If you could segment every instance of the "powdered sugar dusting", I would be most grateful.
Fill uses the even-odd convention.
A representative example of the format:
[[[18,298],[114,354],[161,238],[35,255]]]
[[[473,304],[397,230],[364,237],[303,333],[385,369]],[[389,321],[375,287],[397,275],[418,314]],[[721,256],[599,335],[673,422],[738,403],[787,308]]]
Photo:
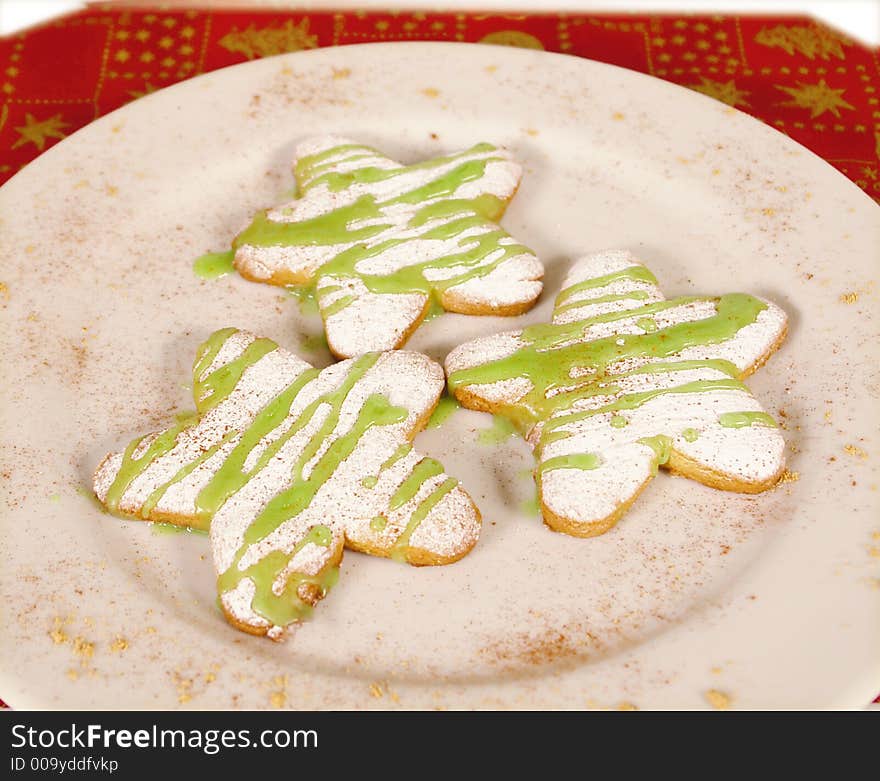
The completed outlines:
[[[767,300],[755,318],[721,341],[687,346],[670,355],[641,355],[610,362],[599,375],[587,360],[572,364],[567,374],[574,382],[548,386],[543,399],[559,399],[526,435],[537,457],[540,495],[546,521],[571,533],[586,536],[604,531],[662,464],[667,463],[697,479],[722,488],[756,492],[772,485],[784,469],[784,442],[779,431],[749,391],[720,364],[706,361],[729,361],[742,375],[764,361],[784,337],[787,319],[783,311]],[[602,339],[624,344],[622,337],[645,335],[681,324],[700,322],[718,315],[719,298],[678,299],[663,306],[663,296],[650,274],[629,252],[610,251],[576,261],[557,300],[553,323],[569,330],[544,350],[557,350]],[[530,348],[527,334],[516,331],[475,340],[455,349],[445,361],[448,375],[495,362]],[[485,384],[452,385],[463,403],[501,411],[516,409],[535,388],[528,376],[515,375]]]
[[[483,143],[458,154],[407,167],[349,139],[327,136],[304,140],[297,148],[295,169],[302,196],[265,212],[268,224],[290,224],[306,231],[305,238],[261,242],[245,230],[236,244],[235,265],[245,277],[277,284],[304,284],[316,279],[319,305],[333,354],[344,357],[401,346],[424,314],[432,288],[445,309],[468,314],[517,314],[529,308],[541,293],[543,267],[531,251],[516,242],[482,213],[494,199],[498,206],[489,211],[500,212],[516,191],[522,172],[507,150]],[[419,267],[416,276],[399,276],[410,267]],[[358,253],[352,262],[339,260],[348,252]]]
[[[402,543],[403,536],[421,504],[450,479],[442,471],[421,482],[408,500],[391,509],[392,499],[424,458],[408,446],[438,400],[443,387],[443,369],[424,355],[398,351],[334,364],[305,382],[293,399],[287,414],[253,446],[243,465],[247,480],[222,502],[210,522],[211,546],[218,576],[236,566],[241,573],[277,551],[292,557],[270,585],[275,596],[282,594],[290,576],[317,576],[338,560],[350,530],[353,547],[384,557],[398,550],[408,559],[410,550],[423,550],[430,560],[419,563],[444,563],[460,557],[474,545],[479,532],[479,515],[467,494],[458,485],[438,501]],[[117,508],[123,513],[149,518],[159,513],[184,519],[197,517],[199,496],[238,445],[260,411],[312,367],[279,347],[251,363],[228,394],[191,426],[178,432],[172,447],[148,463],[129,481]],[[221,604],[232,621],[278,638],[282,629],[252,607],[258,584],[247,575],[220,595]],[[273,499],[298,483],[319,480],[317,491],[303,509],[249,542],[245,536]],[[234,331],[224,341],[202,380],[242,354],[255,337]],[[404,415],[396,422],[369,426],[361,433],[363,409],[378,396]],[[95,477],[95,492],[103,502],[126,462],[119,452],[104,460]],[[352,450],[326,479],[315,471],[336,442],[352,436]],[[306,536],[317,527],[329,529],[329,544],[317,544]],[[292,469],[309,447],[309,454],[298,477]],[[259,466],[262,456],[273,442],[278,452]],[[369,522],[380,515],[388,519],[384,528],[373,528]],[[145,501],[158,490],[165,490],[157,502],[145,508]],[[312,416],[297,431],[293,428],[305,413]]]

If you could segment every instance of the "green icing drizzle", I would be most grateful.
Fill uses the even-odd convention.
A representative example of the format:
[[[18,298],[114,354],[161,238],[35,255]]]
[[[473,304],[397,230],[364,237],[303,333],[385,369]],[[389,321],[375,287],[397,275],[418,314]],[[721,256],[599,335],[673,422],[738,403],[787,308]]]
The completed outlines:
[[[381,466],[381,471],[384,471],[388,469],[411,452],[412,448],[412,445],[408,443],[404,443],[399,446],[385,462]]]
[[[391,499],[389,507],[392,511],[399,508],[414,497],[425,482],[432,477],[442,474],[444,470],[441,464],[435,460],[427,457],[419,461],[409,475],[398,488]]]
[[[152,534],[159,536],[165,536],[183,534],[194,534],[205,535],[208,531],[193,527],[161,522],[152,522],[150,525]]]
[[[644,317],[636,320],[636,325],[643,330],[648,333],[652,333],[656,331],[658,327],[656,322],[653,318],[649,317]]]
[[[394,545],[391,552],[391,558],[396,561],[406,562],[409,548],[409,541],[413,533],[436,505],[450,492],[458,485],[458,481],[453,478],[447,478],[417,506],[403,532]]]
[[[426,428],[436,428],[441,426],[460,406],[457,400],[453,396],[444,395],[439,401],[432,414],[427,424]]]
[[[508,420],[500,416],[494,416],[491,427],[479,431],[478,438],[478,443],[485,445],[494,445],[499,444],[518,433],[516,427]]]
[[[670,457],[672,446],[672,441],[671,437],[662,434],[637,440],[639,444],[643,444],[648,446],[654,451],[655,457],[653,465],[653,474],[657,473],[659,466],[666,464]]]
[[[381,532],[386,528],[387,524],[387,519],[383,516],[380,515],[373,518],[370,523],[370,527],[373,531],[377,532]]]
[[[728,412],[719,415],[718,420],[721,426],[731,428],[740,428],[755,425],[761,425],[776,428],[777,424],[771,416],[763,412]]]
[[[340,192],[356,184],[375,184],[418,170],[429,170],[449,165],[448,169],[422,184],[386,200],[367,194],[330,212],[297,222],[275,222],[268,218],[268,211],[259,212],[248,227],[234,239],[233,246],[341,246],[353,244],[322,265],[317,277],[318,299],[332,291],[332,280],[358,277],[372,293],[422,293],[431,299],[430,315],[441,307],[434,293],[488,274],[507,258],[530,251],[515,242],[501,243],[510,239],[502,229],[486,224],[499,219],[506,203],[493,195],[482,195],[472,199],[452,199],[453,195],[465,184],[483,178],[487,163],[501,159],[492,155],[496,148],[488,144],[479,144],[464,152],[404,167],[380,168],[368,164],[344,173],[333,171],[339,156],[350,152],[344,159],[350,161],[369,158],[378,153],[361,145],[341,145],[297,161],[295,175],[303,195],[316,186],[325,186],[332,192]],[[367,274],[358,269],[359,263],[412,240],[408,238],[392,238],[378,241],[372,246],[366,245],[393,225],[390,219],[383,219],[388,208],[399,204],[410,204],[417,208],[403,228],[409,232],[424,228],[416,237],[423,240],[451,240],[459,237],[458,248],[446,255],[403,267],[390,274]],[[344,296],[325,308],[322,313],[325,319],[341,311],[356,300],[356,296]],[[439,281],[430,282],[425,275],[428,270],[456,268],[456,273]],[[475,227],[485,228],[484,232],[468,236],[462,234]],[[431,223],[442,219],[449,222],[431,227]],[[477,159],[465,159],[475,154],[486,155]]]
[[[233,271],[233,267],[234,251],[224,251],[226,252],[207,253],[197,258],[193,262],[192,267],[195,274],[201,278],[210,279],[215,279],[227,275]]]
[[[304,315],[318,315],[318,308],[316,295],[316,285],[314,281],[300,286],[286,286],[285,289],[289,295],[297,300],[300,312]]]
[[[568,324],[540,324],[524,329],[521,336],[523,346],[513,354],[497,360],[452,373],[448,384],[452,391],[470,384],[489,384],[514,377],[525,377],[532,383],[532,389],[514,404],[501,408],[502,413],[523,428],[550,417],[555,411],[567,409],[576,399],[613,391],[614,376],[606,373],[608,365],[627,359],[664,359],[690,347],[717,344],[731,338],[741,329],[754,322],[766,305],[758,299],[744,294],[731,294],[715,299],[716,313],[712,317],[667,326],[652,333],[616,335],[584,343],[580,340],[587,328],[594,324],[612,322],[655,313],[701,299],[687,297],[641,306],[637,310],[611,313]],[[694,360],[639,367],[641,372],[673,371],[706,367],[721,371],[730,378],[728,387],[743,388],[734,378],[738,373],[730,362],[715,360]],[[589,414],[635,408],[657,394],[632,394]],[[567,390],[573,385],[572,374],[573,369],[586,369],[591,373],[573,390]],[[686,392],[716,389],[723,379],[698,386],[692,383]],[[599,388],[599,380],[612,382],[605,388]],[[583,285],[589,286],[596,280],[587,280]]]
[[[610,425],[615,428],[622,428],[628,425],[628,422],[626,418],[620,415],[613,415],[610,421]]]
[[[215,407],[228,397],[238,383],[246,369],[277,348],[277,344],[268,339],[262,338],[251,342],[240,356],[221,366],[206,377],[200,380],[198,375],[194,376],[193,390],[199,412],[204,413]]]
[[[308,616],[313,608],[309,602],[322,597],[338,581],[338,567],[327,568],[314,577],[296,572],[288,575],[283,590],[278,595],[270,587],[293,557],[309,543],[329,548],[332,541],[332,534],[326,526],[317,525],[310,530],[290,553],[274,550],[242,572],[234,565],[218,577],[218,591],[222,594],[235,588],[242,578],[249,577],[258,585],[251,606],[258,614],[280,626],[284,626]],[[313,595],[308,602],[300,593],[300,587],[305,585],[317,589],[319,595]]]
[[[540,502],[536,492],[528,499],[521,502],[519,509],[523,514],[531,516],[539,516],[541,513]]]
[[[317,369],[306,370],[265,405],[244,431],[232,430],[148,495],[139,514],[147,520],[167,490],[232,442],[219,468],[196,498],[196,517],[190,520],[194,529],[207,529],[212,518],[228,499],[271,462],[286,443],[311,423],[320,410],[327,413],[292,467],[290,485],[270,499],[244,533],[243,544],[235,554],[231,566],[218,577],[220,594],[236,588],[243,578],[250,578],[256,587],[251,607],[266,620],[281,626],[309,615],[312,603],[335,583],[338,574],[334,566],[315,577],[285,572],[292,558],[309,542],[327,547],[334,543],[328,527],[318,524],[289,552],[275,550],[243,570],[239,564],[249,548],[308,507],[321,488],[371,427],[398,424],[406,419],[408,410],[392,406],[385,396],[374,394],[365,400],[350,430],[334,439],[318,459],[314,458],[336,429],[343,404],[352,388],[380,358],[377,352],[358,357],[338,387],[312,401],[291,424],[270,442],[246,471],[245,464],[257,445],[281,426],[289,416],[291,407],[300,391],[320,374]],[[194,364],[194,393],[199,411],[205,413],[230,395],[246,369],[277,347],[271,340],[254,340],[238,358],[204,376],[234,329],[222,329],[202,343]],[[118,512],[118,502],[134,479],[153,462],[175,448],[180,434],[197,421],[197,416],[189,413],[142,448],[143,438],[132,441],[124,452],[121,466],[105,500],[108,508]],[[392,552],[391,556],[406,559],[409,539],[430,511],[456,484],[450,477],[418,503]],[[427,458],[420,461],[393,495],[389,509],[397,509],[415,496],[427,480],[444,472],[438,462]],[[382,465],[381,470],[390,468],[412,450],[410,443],[402,443]],[[283,572],[286,580],[280,595],[272,588]],[[377,484],[378,476],[367,476],[362,481],[365,488]],[[305,477],[305,466],[313,461],[311,472]],[[143,450],[136,459],[134,454],[139,448]]]
[[[593,298],[583,299],[572,301],[566,304],[557,305],[554,310],[554,314],[557,315],[567,311],[590,305],[609,302],[632,300],[643,300],[649,297],[646,291],[637,290],[619,294],[609,294]]]
[[[685,428],[681,433],[683,438],[688,442],[693,442],[698,439],[700,434],[698,430],[693,428]]]
[[[560,292],[555,302],[555,307],[560,307],[564,302],[583,291],[606,286],[620,280],[641,281],[656,285],[657,281],[654,275],[644,266],[632,266],[621,270],[597,277],[591,278],[567,287]]]
[[[325,334],[322,331],[322,333],[310,335],[303,338],[301,342],[301,346],[304,351],[310,353],[314,353],[329,349]]]
[[[586,453],[578,453],[554,457],[542,462],[538,468],[538,474],[540,475],[546,472],[562,469],[571,469],[590,470],[598,468],[601,464],[601,460],[596,454]]]
[[[378,476],[371,475],[363,478],[361,481],[362,486],[366,488],[371,489],[377,485],[378,481]]]

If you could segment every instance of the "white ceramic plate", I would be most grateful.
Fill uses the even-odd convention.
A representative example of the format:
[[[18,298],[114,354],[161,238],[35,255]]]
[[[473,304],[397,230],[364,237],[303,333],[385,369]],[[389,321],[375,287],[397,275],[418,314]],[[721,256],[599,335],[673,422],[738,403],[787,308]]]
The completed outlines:
[[[706,707],[727,697],[733,707],[864,706],[880,689],[880,534],[877,282],[880,210],[857,188],[809,152],[753,119],[692,92],[628,71],[569,57],[495,47],[418,43],[336,48],[263,60],[212,73],[138,101],[92,124],[42,156],[0,190],[4,372],[0,430],[4,500],[0,695],[14,707],[362,708],[373,707]],[[288,162],[297,139],[325,131],[348,134],[410,161],[487,140],[510,146],[525,164],[525,179],[504,223],[547,263],[546,292],[537,308],[517,321],[446,315],[424,326],[409,345],[439,358],[464,339],[545,319],[567,265],[580,253],[611,247],[630,247],[650,265],[669,294],[745,291],[772,297],[792,316],[789,341],[750,384],[765,406],[784,420],[794,481],[760,496],[732,495],[661,474],[612,533],[582,541],[550,532],[527,507],[534,497],[529,452],[519,439],[485,444],[490,416],[459,410],[445,426],[420,435],[419,448],[441,459],[473,495],[485,517],[482,539],[470,556],[451,567],[416,569],[352,553],[344,560],[341,582],[290,641],[282,645],[240,634],[217,611],[207,539],[194,534],[159,534],[149,525],[103,515],[88,495],[91,472],[104,454],[188,408],[189,367],[199,341],[216,328],[235,324],[265,334],[324,365],[330,356],[312,347],[320,323],[280,290],[229,276],[210,282],[191,273],[192,258],[223,247],[250,215],[293,185]]]

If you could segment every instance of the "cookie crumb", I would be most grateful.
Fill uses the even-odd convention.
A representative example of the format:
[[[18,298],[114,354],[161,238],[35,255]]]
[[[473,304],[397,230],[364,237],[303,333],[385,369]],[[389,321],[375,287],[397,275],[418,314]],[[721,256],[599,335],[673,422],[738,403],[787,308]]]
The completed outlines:
[[[626,701],[620,703],[617,707],[617,711],[636,711],[640,709],[634,704]]]
[[[868,453],[860,447],[850,444],[844,446],[843,450],[848,454],[861,459],[868,459]]]
[[[727,694],[719,690],[711,689],[705,692],[705,699],[711,706],[717,710],[726,710],[730,707],[731,701],[731,697]]]
[[[87,641],[81,637],[76,637],[73,641],[73,653],[81,657],[81,664],[86,665],[89,659],[91,659],[94,653],[94,643]]]
[[[370,695],[375,698],[379,698],[383,697],[384,693],[382,686],[378,683],[371,683],[369,689]]]
[[[440,93],[438,89],[432,87],[428,87],[421,90],[421,93],[427,97],[431,98],[435,98],[439,97]]]
[[[800,479],[800,473],[796,471],[785,470],[779,480],[779,484],[783,484],[787,483],[796,482]]]
[[[115,640],[111,643],[110,648],[111,652],[121,652],[127,650],[128,646],[128,641],[123,637],[117,636]]]
[[[53,628],[48,633],[49,637],[52,639],[53,643],[57,645],[66,643],[69,638],[62,627],[65,622],[61,617],[57,616],[53,619]]]
[[[853,304],[857,302],[859,297],[857,292],[852,292],[843,293],[839,298],[839,302],[846,304]]]

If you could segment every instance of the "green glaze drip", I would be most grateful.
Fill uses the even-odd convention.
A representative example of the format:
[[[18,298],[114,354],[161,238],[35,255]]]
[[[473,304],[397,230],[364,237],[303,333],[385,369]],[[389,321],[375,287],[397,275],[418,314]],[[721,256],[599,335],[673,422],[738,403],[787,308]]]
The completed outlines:
[[[316,280],[319,300],[335,287],[334,281],[358,277],[372,293],[422,293],[432,300],[428,318],[443,310],[434,293],[488,274],[506,259],[529,250],[515,243],[501,243],[510,237],[502,230],[486,225],[487,221],[496,221],[504,211],[505,201],[487,194],[471,199],[452,199],[453,195],[464,185],[483,178],[488,163],[501,159],[491,155],[495,148],[488,144],[478,144],[466,152],[434,159],[410,166],[380,168],[366,164],[345,173],[332,170],[340,161],[366,160],[379,153],[361,145],[341,145],[299,160],[295,168],[295,175],[303,194],[316,187],[325,187],[331,192],[340,192],[354,185],[374,184],[396,178],[416,170],[448,169],[422,184],[386,200],[378,200],[374,195],[365,195],[328,213],[297,222],[274,222],[265,211],[259,212],[248,227],[234,239],[233,246],[350,246],[322,265]],[[416,207],[404,228],[409,232],[425,229],[416,235],[423,240],[453,240],[459,236],[458,247],[447,255],[403,267],[390,274],[368,274],[359,270],[358,264],[412,239],[392,238],[369,244],[394,224],[390,217],[385,218],[386,210],[398,204],[408,204]],[[353,301],[353,297],[345,296],[322,310],[325,319],[340,311]],[[455,268],[456,273],[441,281],[429,282],[426,271]],[[465,237],[463,233],[475,227],[485,228],[484,232]],[[488,155],[477,159],[466,159],[475,154]],[[448,221],[436,226],[438,220]]]
[[[289,554],[283,551],[273,551],[243,571],[233,566],[218,577],[218,590],[221,594],[233,590],[243,578],[249,577],[258,585],[251,606],[259,614],[281,627],[309,616],[312,605],[303,599],[299,592],[300,586],[309,585],[318,590],[320,599],[338,581],[338,567],[327,568],[314,577],[300,573],[290,573],[280,594],[276,594],[270,587],[297,553],[309,543],[326,547],[332,543],[332,534],[326,526],[314,526]],[[269,588],[260,588],[260,584],[269,584]]]
[[[723,390],[744,390],[745,386],[740,381],[731,379],[720,379],[716,380],[700,380],[666,388],[657,388],[646,391],[622,395],[617,398],[612,402],[596,409],[559,415],[546,422],[542,432],[541,444],[545,445],[560,438],[556,435],[561,427],[589,418],[597,414],[636,409],[648,401],[663,395],[696,393]]]
[[[626,418],[620,415],[613,415],[610,421],[610,425],[615,428],[622,428],[628,425],[628,422]]]
[[[636,325],[647,333],[652,333],[656,331],[658,327],[654,318],[648,317],[644,317],[636,320]]]
[[[119,513],[119,502],[134,479],[140,475],[152,462],[171,451],[176,446],[178,435],[186,428],[193,424],[192,423],[178,424],[158,434],[140,456],[135,459],[134,454],[143,441],[144,437],[133,440],[126,448],[123,454],[122,462],[113,482],[108,490],[104,501],[108,510],[113,513]]]
[[[588,279],[570,286],[562,290],[557,297],[555,304],[557,308],[572,297],[583,291],[606,286],[620,280],[641,281],[656,285],[657,281],[655,276],[644,266],[632,266],[627,268],[598,277]]]
[[[323,332],[318,334],[314,334],[304,337],[301,342],[301,346],[304,351],[310,353],[314,353],[329,349],[325,334]]]
[[[444,395],[439,401],[432,414],[427,424],[426,428],[436,428],[441,426],[460,406],[457,400],[453,396]]]
[[[432,477],[442,474],[444,470],[441,464],[435,460],[427,457],[420,460],[409,475],[398,488],[391,498],[389,507],[391,511],[396,510],[416,496],[422,485]]]
[[[401,535],[396,541],[391,551],[391,559],[404,563],[407,559],[409,548],[409,542],[414,532],[437,504],[458,485],[458,481],[453,478],[448,478],[418,504],[409,521]]]
[[[681,433],[683,438],[688,442],[694,442],[699,438],[700,434],[698,430],[693,428],[685,428]]]
[[[541,512],[540,502],[536,492],[528,499],[521,502],[519,508],[522,513],[529,516],[540,516]]]
[[[540,475],[546,472],[561,469],[571,469],[590,470],[598,468],[601,463],[601,459],[596,454],[588,453],[577,453],[568,455],[554,457],[542,462],[538,468],[538,474]]]
[[[193,368],[194,383],[193,388],[197,408],[201,413],[214,406],[229,394],[246,367],[248,360],[256,361],[260,355],[277,346],[268,340],[257,340],[250,347],[260,342],[259,346],[239,358],[234,367],[227,373],[224,366],[202,380],[203,375],[213,362],[223,345],[238,330],[232,327],[215,332],[200,346]],[[133,440],[124,451],[121,464],[104,500],[108,511],[119,514],[119,501],[133,481],[156,460],[170,452],[177,444],[179,435],[198,421],[197,414],[187,413],[178,417],[177,424],[157,434],[137,459],[134,455],[143,441],[144,437]],[[151,510],[164,492],[165,485],[147,499]],[[172,480],[184,478],[178,474]]]
[[[358,359],[338,388],[316,400],[301,416],[284,436],[288,437],[306,425],[320,405],[329,405],[329,412],[298,458],[293,468],[291,485],[270,500],[244,533],[243,544],[235,556],[229,569],[220,576],[219,585],[221,593],[235,588],[242,578],[250,577],[255,583],[255,594],[252,606],[257,613],[277,625],[284,625],[303,616],[304,605],[291,590],[291,582],[296,585],[305,581],[297,575],[283,590],[288,600],[278,598],[272,587],[295,553],[274,552],[246,570],[239,569],[239,563],[250,546],[265,538],[286,521],[298,515],[309,506],[317,493],[338,467],[353,451],[364,434],[372,427],[399,423],[406,419],[406,410],[392,406],[384,396],[374,395],[367,398],[350,430],[335,439],[314,464],[308,477],[302,475],[306,464],[313,460],[325,441],[336,428],[342,406],[352,387],[376,362],[379,354],[368,354]]]
[[[478,437],[478,443],[485,445],[496,445],[518,434],[517,428],[508,420],[500,416],[493,416],[492,427],[480,430]]]
[[[319,313],[316,295],[316,286],[314,282],[299,286],[287,286],[285,289],[289,295],[297,300],[300,312],[304,315],[316,315]]]
[[[431,295],[429,299],[428,309],[422,321],[426,323],[431,321],[442,315],[445,311],[442,305],[435,295]]]
[[[240,380],[245,370],[253,365],[263,357],[277,348],[277,344],[268,339],[263,338],[252,341],[240,356],[218,368],[202,380],[195,376],[193,386],[194,394],[199,412],[204,413],[215,407],[228,397]]]
[[[650,437],[642,438],[637,440],[639,444],[643,444],[648,446],[654,451],[655,457],[653,465],[653,474],[657,473],[659,466],[666,464],[670,457],[672,446],[672,438],[663,434]]]
[[[203,535],[207,534],[206,530],[195,528],[191,526],[187,526],[161,522],[152,522],[150,525],[152,534],[159,536],[164,536],[184,534],[196,534]]]
[[[226,251],[224,252],[208,253],[196,258],[193,262],[192,267],[195,274],[200,277],[206,279],[215,279],[226,275],[234,271],[233,267],[234,251]]]
[[[763,412],[729,412],[719,415],[718,420],[721,426],[729,428],[737,428],[748,427],[754,425],[758,425],[776,428],[778,423],[769,415]]]
[[[356,297],[352,295],[346,295],[338,298],[331,304],[325,307],[322,312],[323,317],[326,319],[341,311],[356,300]]]
[[[193,373],[194,381],[201,379],[206,370],[213,362],[219,352],[230,337],[239,331],[235,328],[225,328],[217,331],[210,335],[199,347],[193,366]]]
[[[373,531],[378,532],[382,532],[386,528],[387,524],[387,520],[384,516],[378,515],[373,518],[370,523],[370,527]]]
[[[585,329],[594,324],[633,318],[633,311],[611,313],[569,324],[541,324],[524,329],[521,338],[523,346],[513,354],[497,360],[452,373],[448,385],[452,391],[471,384],[489,384],[514,377],[525,377],[532,383],[533,388],[515,404],[502,408],[502,413],[523,428],[550,417],[554,411],[568,408],[576,398],[596,395],[597,378],[605,378],[608,365],[627,359],[664,359],[690,347],[717,344],[731,338],[741,329],[754,322],[766,305],[758,299],[744,294],[730,294],[714,300],[717,314],[704,319],[667,326],[649,334],[615,335],[585,343],[580,341]],[[728,362],[716,360],[702,361],[678,361],[671,365],[640,367],[641,372],[669,371],[707,367],[735,376],[736,369]],[[687,297],[643,306],[636,310],[638,315],[649,315],[691,302],[705,299]],[[571,370],[584,367],[593,371],[576,390],[558,391],[572,386]],[[620,406],[603,406],[602,411],[632,408],[624,401]],[[710,390],[717,381],[708,381],[703,390]],[[690,392],[702,389],[691,385]]]
[[[563,312],[595,304],[627,300],[643,300],[648,298],[648,294],[646,291],[637,290],[619,294],[609,294],[593,298],[576,300],[562,305],[558,304],[554,309],[554,316]]]
[[[200,516],[207,524],[229,497],[240,489],[273,458],[290,437],[302,428],[299,422],[269,445],[249,472],[245,472],[244,465],[248,456],[260,441],[279,426],[289,414],[290,408],[298,393],[319,374],[317,369],[309,369],[304,372],[260,411],[247,430],[242,433],[240,440],[209,482],[201,491],[196,500],[196,506]],[[313,403],[301,418],[310,420],[318,403]]]
[[[365,477],[361,480],[361,484],[365,487],[371,489],[376,486],[382,473],[391,467],[412,451],[412,445],[408,443],[403,443],[395,450],[389,458],[380,465],[379,474]]]
[[[198,458],[182,467],[169,481],[155,489],[144,502],[141,508],[140,515],[142,519],[148,520],[155,507],[171,486],[183,480],[199,466],[212,457],[228,442],[237,435],[237,431],[231,430],[219,442],[201,454]],[[207,530],[209,519],[201,515],[192,521],[193,528]]]
[[[392,467],[396,463],[407,455],[412,451],[412,445],[408,443],[404,443],[399,446],[385,462],[384,461],[379,470],[384,471]]]

